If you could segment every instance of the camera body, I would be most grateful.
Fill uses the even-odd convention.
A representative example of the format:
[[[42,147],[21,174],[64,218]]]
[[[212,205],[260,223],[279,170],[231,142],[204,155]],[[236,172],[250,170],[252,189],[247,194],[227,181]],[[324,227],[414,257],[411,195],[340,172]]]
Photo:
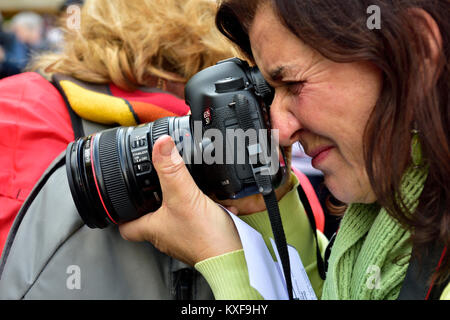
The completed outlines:
[[[208,193],[212,193],[219,199],[228,199],[241,198],[258,192],[254,177],[254,170],[262,171],[271,176],[272,183],[278,187],[284,176],[284,172],[278,169],[279,164],[277,144],[272,145],[271,132],[269,118],[269,107],[273,99],[273,90],[266,82],[257,68],[252,68],[244,61],[237,58],[232,58],[219,62],[214,66],[203,70],[192,77],[185,87],[185,99],[191,110],[191,126],[194,130],[194,141],[196,145],[201,147],[204,158],[199,171],[199,179],[194,179],[201,188]],[[215,161],[205,165],[206,155],[210,155],[213,151],[215,155]],[[252,160],[248,149],[252,145],[259,151]],[[244,119],[248,124],[246,128],[241,124]],[[246,109],[243,113],[238,110]],[[198,134],[201,128],[201,136]]]
[[[278,143],[272,139],[269,120],[269,107],[273,98],[273,90],[265,81],[258,69],[237,58],[231,58],[199,72],[190,79],[185,88],[185,99],[191,110],[191,115],[182,117],[168,117],[134,127],[120,127],[107,130],[77,140],[68,145],[66,156],[66,166],[69,183],[73,198],[81,217],[88,226],[103,228],[110,224],[116,224],[134,219],[159,208],[163,200],[158,177],[152,165],[151,157],[153,146],[157,139],[163,135],[171,135],[189,171],[197,184],[205,194],[212,195],[219,199],[235,199],[264,191],[258,183],[256,177],[261,174],[274,188],[283,183],[287,175],[286,168],[280,165]]]

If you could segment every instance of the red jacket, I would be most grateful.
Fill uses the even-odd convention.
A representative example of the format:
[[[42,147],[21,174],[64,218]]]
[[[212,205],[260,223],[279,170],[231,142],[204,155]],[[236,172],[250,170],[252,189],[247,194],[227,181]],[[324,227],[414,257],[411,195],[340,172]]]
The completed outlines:
[[[2,249],[11,226],[17,213],[33,187],[41,175],[56,156],[63,151],[74,136],[69,115],[63,99],[55,87],[41,76],[36,73],[25,73],[0,80],[0,249]]]

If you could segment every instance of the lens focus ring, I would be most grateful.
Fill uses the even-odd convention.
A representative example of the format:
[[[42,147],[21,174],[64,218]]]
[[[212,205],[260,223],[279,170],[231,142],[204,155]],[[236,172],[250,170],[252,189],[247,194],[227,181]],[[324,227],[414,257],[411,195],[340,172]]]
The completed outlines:
[[[169,118],[163,118],[156,120],[153,124],[151,131],[152,141],[152,145],[154,145],[154,144],[158,138],[164,135],[169,135],[169,130],[168,126]]]
[[[121,173],[122,172],[120,162],[117,140],[117,129],[104,131],[100,137],[99,146],[99,155],[101,172],[103,176],[103,180],[105,185],[106,193],[109,197],[115,211],[119,218],[119,223],[123,217],[127,217],[131,214],[136,211],[129,197],[128,191],[123,177]]]

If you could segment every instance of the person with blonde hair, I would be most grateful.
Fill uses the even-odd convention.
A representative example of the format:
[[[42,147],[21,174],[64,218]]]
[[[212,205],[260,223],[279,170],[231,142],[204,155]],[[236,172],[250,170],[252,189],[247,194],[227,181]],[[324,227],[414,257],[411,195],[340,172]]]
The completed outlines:
[[[190,111],[184,100],[184,84],[197,72],[235,54],[231,44],[213,27],[216,4],[209,0],[156,0],[128,1],[89,0],[84,3],[78,17],[68,15],[67,19],[79,18],[79,24],[64,23],[64,50],[60,53],[49,53],[34,58],[28,72],[0,80],[0,246],[3,250],[0,263],[0,299],[9,299],[208,299],[213,297],[209,286],[196,270],[162,253],[152,245],[131,243],[122,239],[117,228],[94,230],[87,227],[80,218],[71,196],[66,174],[64,151],[70,141],[108,127],[120,125],[129,126],[152,121],[160,117],[185,115]]]
[[[46,72],[70,75],[80,80],[95,83],[111,83],[125,90],[133,90],[140,86],[152,86],[158,76],[163,81],[172,81],[176,83],[184,83],[197,72],[235,54],[230,44],[211,23],[214,22],[212,16],[216,6],[213,1],[181,1],[171,0],[115,1],[98,0],[85,2],[77,24],[76,12],[68,16],[64,24],[66,32],[64,53],[39,56],[33,66]]]

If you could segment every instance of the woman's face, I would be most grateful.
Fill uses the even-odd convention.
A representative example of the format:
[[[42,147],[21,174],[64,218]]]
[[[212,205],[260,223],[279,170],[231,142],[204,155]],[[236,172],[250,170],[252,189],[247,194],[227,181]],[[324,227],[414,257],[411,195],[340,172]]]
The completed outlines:
[[[381,71],[368,62],[348,63],[336,63],[325,58],[302,41],[281,24],[269,5],[259,8],[249,31],[251,46],[255,61],[266,79],[275,89],[275,96],[271,109],[271,119],[273,128],[279,130],[280,144],[286,146],[298,141],[302,144],[307,154],[312,157],[312,165],[323,172],[326,185],[332,194],[341,201],[347,203],[357,202],[370,203],[376,200],[365,169],[363,154],[363,137],[364,129],[370,114],[378,99],[382,85]]]

